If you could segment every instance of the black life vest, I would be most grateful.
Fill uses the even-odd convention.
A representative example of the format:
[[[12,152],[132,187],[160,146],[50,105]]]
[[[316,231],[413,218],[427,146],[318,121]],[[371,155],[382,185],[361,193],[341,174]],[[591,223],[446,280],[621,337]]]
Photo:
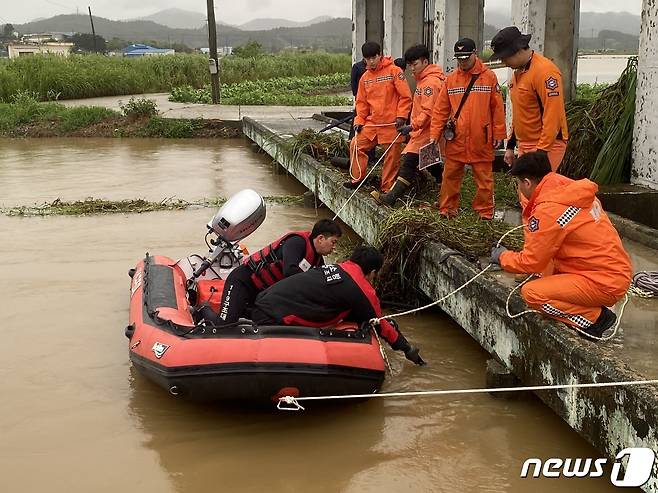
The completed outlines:
[[[287,234],[248,257],[243,263],[252,271],[251,279],[258,290],[263,290],[281,280],[285,277],[283,271],[284,266],[282,258],[278,258],[276,251],[284,241],[292,236],[300,236],[305,240],[306,246],[304,257],[300,263],[299,266],[302,271],[306,271],[311,268],[321,265],[323,257],[315,252],[310,237],[311,233],[308,231],[296,231]]]

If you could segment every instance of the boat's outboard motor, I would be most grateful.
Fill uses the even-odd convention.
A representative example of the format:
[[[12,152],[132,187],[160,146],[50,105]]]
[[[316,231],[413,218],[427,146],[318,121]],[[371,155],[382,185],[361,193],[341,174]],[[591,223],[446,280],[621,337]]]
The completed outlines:
[[[208,231],[207,236],[215,234],[216,238],[209,240],[214,247],[209,256],[203,259],[203,263],[195,267],[190,280],[196,280],[210,267],[217,262],[221,271],[231,269],[237,265],[241,255],[241,251],[238,242],[253,233],[262,223],[266,216],[266,206],[262,197],[252,189],[245,189],[235,194],[227,201],[207,224]]]

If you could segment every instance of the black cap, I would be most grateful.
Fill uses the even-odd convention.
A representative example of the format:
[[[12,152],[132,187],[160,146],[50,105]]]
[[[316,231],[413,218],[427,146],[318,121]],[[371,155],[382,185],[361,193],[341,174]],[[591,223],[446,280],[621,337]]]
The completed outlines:
[[[457,41],[454,47],[454,57],[458,59],[461,58],[467,58],[476,52],[476,44],[472,39],[468,38],[462,38]]]
[[[394,60],[394,65],[395,65],[403,70],[403,71],[406,70],[406,65],[407,65],[404,58],[400,57]]]
[[[510,26],[499,31],[493,38],[491,42],[491,47],[493,51],[492,59],[500,59],[510,57],[522,49],[528,46],[531,38],[531,34],[522,34],[516,26]]]

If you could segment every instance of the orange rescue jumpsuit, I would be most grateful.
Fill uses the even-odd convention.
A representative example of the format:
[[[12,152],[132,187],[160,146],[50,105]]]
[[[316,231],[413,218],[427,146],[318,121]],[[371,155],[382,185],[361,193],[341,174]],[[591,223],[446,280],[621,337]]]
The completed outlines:
[[[385,157],[381,177],[381,190],[386,193],[392,188],[400,166],[402,138],[395,127],[396,118],[407,119],[411,108],[411,95],[409,86],[401,69],[394,65],[390,57],[383,57],[375,70],[368,69],[360,80],[355,104],[356,110],[354,125],[365,125],[355,136],[350,143],[350,172],[353,182],[358,182],[365,178],[368,160],[367,152],[379,143],[387,147],[394,142]]]
[[[434,64],[429,64],[416,78],[417,85],[413,98],[413,104],[411,114],[411,124],[412,130],[410,134],[410,139],[405,148],[403,153],[419,153],[420,148],[429,143],[430,139],[430,128],[433,109],[436,101],[444,84],[446,77],[440,67]]]
[[[494,193],[492,165],[494,158],[493,141],[505,139],[506,133],[503,103],[496,75],[478,59],[473,68],[467,72],[458,69],[447,76],[443,89],[434,107],[430,133],[430,138],[437,143],[442,134],[446,123],[456,112],[473,75],[479,74],[456,122],[454,139],[446,142],[444,171],[440,192],[440,213],[447,216],[455,216],[458,210],[460,190],[466,164],[470,164],[477,187],[477,192],[472,205],[482,218],[489,219],[493,217],[494,207]]]
[[[554,264],[553,274],[529,282],[522,287],[522,296],[528,305],[570,325],[584,329],[593,324],[601,313],[601,306],[612,306],[621,299],[629,288],[632,272],[631,261],[622,244],[620,238],[595,195],[598,189],[596,184],[586,179],[575,181],[555,173],[548,173],[538,185],[523,212],[523,216],[526,223],[524,249],[519,252],[506,251],[500,255],[500,266],[507,271],[517,273],[541,273],[552,260]]]
[[[552,171],[557,171],[564,157],[567,145],[568,131],[564,100],[562,77],[558,67],[546,57],[534,52],[526,67],[514,71],[509,86],[512,105],[512,126],[507,146],[508,150],[518,146],[518,156],[538,150],[543,150],[547,152]],[[528,200],[519,192],[520,205],[525,208]]]

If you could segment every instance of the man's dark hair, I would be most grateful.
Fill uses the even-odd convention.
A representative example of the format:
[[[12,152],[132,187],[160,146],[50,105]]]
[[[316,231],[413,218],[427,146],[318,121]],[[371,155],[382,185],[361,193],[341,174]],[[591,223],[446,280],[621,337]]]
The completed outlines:
[[[419,44],[411,47],[406,50],[404,54],[405,63],[409,64],[415,62],[416,60],[423,59],[430,60],[430,56],[429,49],[425,45]]]
[[[375,248],[370,246],[358,246],[353,252],[349,260],[359,265],[365,276],[366,275],[373,271],[379,271],[383,265],[384,261],[383,255]]]
[[[373,56],[381,55],[382,52],[381,47],[377,42],[368,41],[362,45],[362,54],[364,58],[375,57]]]
[[[342,231],[339,225],[336,221],[329,219],[321,219],[314,224],[311,234],[311,240],[321,235],[328,237],[334,236],[337,237],[342,237]]]
[[[510,171],[511,175],[517,178],[524,179],[529,179],[535,181],[541,181],[551,170],[550,162],[546,153],[542,151],[536,151],[524,154],[516,159]]]

